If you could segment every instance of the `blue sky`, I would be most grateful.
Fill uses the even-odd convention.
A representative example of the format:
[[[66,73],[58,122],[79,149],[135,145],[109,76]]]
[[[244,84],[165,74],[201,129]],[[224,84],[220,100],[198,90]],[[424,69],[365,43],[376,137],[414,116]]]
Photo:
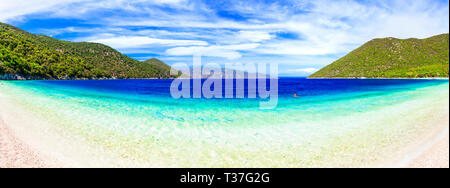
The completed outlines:
[[[37,34],[44,34],[60,39],[72,41],[86,41],[102,43],[113,47],[125,54],[139,60],[158,58],[170,64],[192,62],[192,53],[202,53],[207,63],[279,63],[280,76],[306,76],[343,56],[373,38],[391,37],[404,38],[424,38],[438,34],[449,32],[449,0],[387,0],[377,1],[355,0],[316,0],[312,1],[298,0],[271,1],[267,0],[139,0],[132,1],[119,0],[0,0],[0,22],[8,23]]]

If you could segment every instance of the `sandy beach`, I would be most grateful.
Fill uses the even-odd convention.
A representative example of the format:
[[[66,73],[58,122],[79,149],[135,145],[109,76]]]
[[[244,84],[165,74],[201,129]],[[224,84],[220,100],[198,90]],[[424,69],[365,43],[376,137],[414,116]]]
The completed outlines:
[[[440,135],[437,136],[435,141],[430,145],[425,149],[427,150],[422,151],[419,156],[414,159],[409,163],[407,167],[410,168],[449,168],[449,136],[448,129],[447,129],[444,135],[445,136]]]
[[[0,168],[36,168],[51,167],[46,161],[45,157],[33,149],[27,144],[18,138],[8,127],[3,121],[0,115]]]
[[[6,124],[4,120],[4,116],[9,115],[4,113],[6,105],[3,100],[8,100],[0,92],[0,158],[0,168],[43,168],[62,167],[57,159],[49,157],[43,154],[36,148],[32,146],[21,138],[10,125]],[[0,88],[4,84],[0,82]]]
[[[52,158],[42,154],[35,148],[34,148],[16,136],[14,132],[8,127],[1,118],[1,113],[0,116],[0,168],[55,168],[66,166]],[[410,160],[407,166],[402,166],[400,167],[415,168],[449,168],[449,134],[447,128],[444,136],[440,135],[437,135],[431,145],[424,146],[425,149],[419,149],[416,156]]]
[[[76,142],[60,142],[60,148],[56,148],[52,141],[57,140],[64,141],[60,138],[56,139],[57,136],[65,137],[67,135],[58,135],[50,132],[44,127],[51,127],[53,124],[30,114],[25,108],[15,105],[14,97],[2,93],[0,87],[0,168],[39,168],[62,167],[113,167],[117,166],[113,162],[124,158],[118,157],[112,157],[115,153],[111,153],[106,156],[101,154],[101,149],[95,150],[88,154],[88,150],[83,150],[84,147],[79,138]],[[405,159],[398,163],[381,167],[422,168],[449,168],[449,138],[448,117],[436,116],[437,118],[423,127],[434,127],[431,136],[419,147],[413,145],[410,153],[405,153]],[[130,166],[139,166],[132,163],[123,163],[121,166],[125,167]],[[73,146],[75,144],[81,144],[73,149],[65,149]],[[98,159],[105,163],[99,163],[94,160]],[[448,110],[448,108],[444,108],[443,112]],[[63,149],[66,153],[60,153]],[[432,131],[424,129],[425,132]],[[371,165],[363,167],[370,167]]]

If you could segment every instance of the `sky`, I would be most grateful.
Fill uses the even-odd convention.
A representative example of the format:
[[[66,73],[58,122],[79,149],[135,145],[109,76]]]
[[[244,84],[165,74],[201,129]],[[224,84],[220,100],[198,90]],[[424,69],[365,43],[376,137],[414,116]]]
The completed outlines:
[[[258,0],[90,0],[0,0],[0,22],[7,23],[35,34],[43,34],[59,39],[77,42],[86,41],[106,44],[139,61],[157,57],[170,65],[177,63],[192,63],[192,54],[202,54],[204,63],[279,63],[279,76],[306,76],[335,61],[371,39],[389,37],[404,38],[423,38],[449,32],[449,0],[322,0],[286,0],[280,1]]]

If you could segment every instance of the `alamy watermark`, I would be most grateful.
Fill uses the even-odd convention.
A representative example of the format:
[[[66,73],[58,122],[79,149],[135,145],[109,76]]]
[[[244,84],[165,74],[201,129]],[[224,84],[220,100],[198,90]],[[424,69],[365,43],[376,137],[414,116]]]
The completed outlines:
[[[184,63],[179,63],[172,65],[171,75],[179,75],[180,69],[184,74],[172,82],[170,90],[172,97],[177,99],[182,98],[204,98],[208,99],[217,98],[217,99],[224,98],[230,99],[235,98],[241,98],[260,99],[259,107],[262,109],[274,109],[278,104],[278,64],[274,63],[244,63],[227,63],[223,67],[216,63],[212,63],[202,64],[202,59],[200,55],[193,56],[193,65],[189,66]],[[247,89],[247,95],[245,95],[245,89]],[[247,86],[244,85],[247,80]]]

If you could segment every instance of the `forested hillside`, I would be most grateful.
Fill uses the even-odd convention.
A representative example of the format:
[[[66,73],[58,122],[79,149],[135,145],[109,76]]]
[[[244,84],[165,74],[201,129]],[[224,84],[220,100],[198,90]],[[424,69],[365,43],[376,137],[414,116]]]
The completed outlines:
[[[78,79],[120,78],[170,78],[170,66],[158,60],[158,64],[146,62],[141,62],[128,57],[105,45],[95,43],[81,42],[77,43],[64,41],[41,35],[35,35],[6,24],[0,23],[0,74],[3,79]]]
[[[334,78],[338,77],[349,78],[359,77],[376,78],[420,78],[449,77],[449,34],[443,34],[425,39],[408,39],[404,40],[392,38],[377,39],[370,41],[347,55],[310,76],[310,78]]]

